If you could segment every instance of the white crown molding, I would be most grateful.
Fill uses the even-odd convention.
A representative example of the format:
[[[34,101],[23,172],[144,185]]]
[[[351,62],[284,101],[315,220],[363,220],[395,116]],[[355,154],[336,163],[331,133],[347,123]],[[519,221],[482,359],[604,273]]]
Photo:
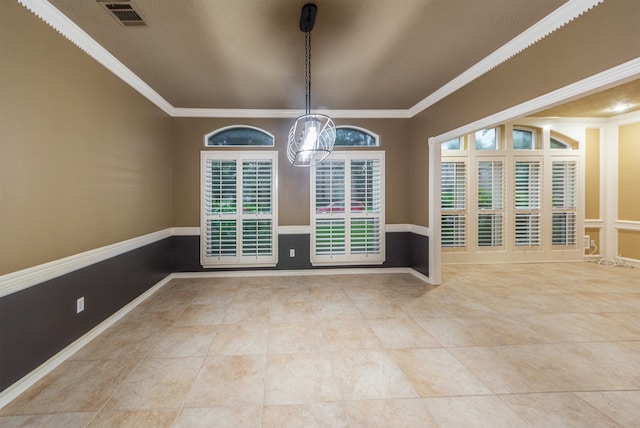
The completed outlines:
[[[495,114],[439,135],[429,140],[429,144],[438,144],[460,136],[468,134],[477,130],[497,125],[517,118],[526,116],[532,113],[567,100],[618,82],[640,75],[640,58],[636,58],[627,62],[556,90]]]
[[[140,78],[103,47],[61,12],[47,1],[43,0],[17,0],[21,4],[95,60],[121,79],[166,113],[172,117],[175,108]]]
[[[283,119],[292,119],[304,114],[304,110],[270,109],[220,109],[198,108],[175,108],[173,111],[173,117],[208,118],[260,118]],[[395,109],[387,110],[348,110],[344,109],[340,110],[320,109],[313,111],[316,113],[329,115],[333,118],[354,119],[373,119],[377,118],[388,119],[409,119],[409,114],[408,110]]]
[[[293,118],[302,114],[302,110],[252,109],[223,109],[177,108],[173,106],[79,27],[46,0],[17,0],[24,6],[41,19],[165,112],[172,117],[244,118]],[[605,0],[570,0],[516,37],[409,109],[375,110],[318,110],[318,113],[328,114],[335,118],[363,119],[396,118],[411,118],[502,63],[583,14]]]
[[[0,298],[5,296],[91,265],[172,236],[171,228],[163,230],[84,252],[0,276]]]
[[[605,0],[573,0],[566,3],[548,15],[482,60],[425,98],[409,109],[409,116],[413,117],[484,74],[536,43],[558,29],[572,21]]]

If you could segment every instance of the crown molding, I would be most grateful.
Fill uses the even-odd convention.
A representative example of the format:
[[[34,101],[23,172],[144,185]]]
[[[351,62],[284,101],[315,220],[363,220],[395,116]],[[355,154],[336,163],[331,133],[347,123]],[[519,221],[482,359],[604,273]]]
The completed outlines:
[[[218,109],[196,108],[177,108],[172,105],[72,21],[46,0],[17,0],[21,4],[62,35],[157,106],[171,117],[242,118],[294,118],[302,114],[302,110],[256,109]],[[516,37],[409,109],[375,110],[318,110],[318,113],[328,114],[334,118],[367,119],[400,119],[411,118],[479,77],[586,12],[605,0],[570,0]]]
[[[495,114],[439,135],[430,139],[428,144],[438,144],[459,136],[468,134],[477,130],[498,125],[516,118],[526,116],[534,112],[584,94],[630,78],[640,76],[640,58],[636,58],[627,62],[551,92]],[[636,118],[636,111],[623,116],[630,118]]]
[[[170,116],[172,116],[175,108],[140,78],[71,20],[46,0],[18,0],[18,2],[87,54],[114,74]]]
[[[548,15],[482,60],[425,98],[409,109],[409,116],[413,117],[459,89],[473,81],[552,33],[580,16],[605,0],[573,0],[566,3]]]
[[[298,117],[305,114],[304,110],[270,109],[221,109],[199,108],[174,108],[172,117],[223,118],[275,118],[290,119]],[[358,110],[336,109],[338,110],[322,109],[313,109],[314,113],[329,115],[333,118],[366,119],[374,119],[378,118],[387,119],[409,119],[409,114],[408,110],[396,109],[384,110],[366,109]]]

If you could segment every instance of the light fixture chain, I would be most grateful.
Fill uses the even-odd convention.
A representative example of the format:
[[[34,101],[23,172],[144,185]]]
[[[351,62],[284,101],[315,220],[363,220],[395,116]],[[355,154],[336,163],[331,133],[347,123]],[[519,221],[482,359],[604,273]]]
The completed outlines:
[[[305,88],[306,94],[306,100],[305,113],[310,115],[311,107],[311,36],[310,32],[305,32],[305,76],[306,84]]]

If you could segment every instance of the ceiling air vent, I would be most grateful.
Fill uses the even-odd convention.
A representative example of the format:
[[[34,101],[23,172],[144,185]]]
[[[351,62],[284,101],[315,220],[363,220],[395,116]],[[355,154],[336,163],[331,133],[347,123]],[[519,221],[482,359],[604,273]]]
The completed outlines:
[[[113,17],[122,25],[125,27],[135,27],[146,26],[141,14],[133,3],[129,1],[98,0],[98,3]]]

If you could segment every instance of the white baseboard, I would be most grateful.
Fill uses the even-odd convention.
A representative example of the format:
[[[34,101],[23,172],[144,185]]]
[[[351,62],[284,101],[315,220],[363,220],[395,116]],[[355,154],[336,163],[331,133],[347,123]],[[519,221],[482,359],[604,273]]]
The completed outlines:
[[[16,398],[69,358],[92,340],[102,333],[126,315],[141,303],[155,293],[165,285],[172,279],[172,275],[170,274],[145,292],[82,336],[25,376],[0,393],[0,409]]]

